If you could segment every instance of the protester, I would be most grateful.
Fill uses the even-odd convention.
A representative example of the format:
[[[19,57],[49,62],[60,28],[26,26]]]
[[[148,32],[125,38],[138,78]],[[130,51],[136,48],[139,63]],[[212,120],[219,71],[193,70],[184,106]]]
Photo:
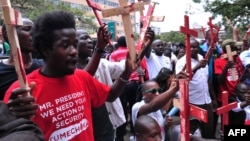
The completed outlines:
[[[201,133],[203,138],[206,138],[211,139],[215,138],[213,130],[213,109],[211,97],[210,95],[214,95],[214,94],[210,89],[208,82],[209,76],[207,61],[198,53],[199,51],[199,43],[196,39],[192,38],[191,40],[190,38],[191,56],[192,78],[189,82],[189,103],[201,108],[207,110],[208,118],[208,122],[206,123],[202,122],[201,127]],[[176,73],[178,73],[184,69],[187,62],[186,59],[186,55],[185,55],[177,61],[176,68]]]
[[[244,67],[238,55],[236,53],[233,57],[233,61],[229,61],[228,58],[228,57],[221,58],[217,58],[214,63],[214,72],[219,84],[219,91],[220,95],[218,97],[218,101],[221,101],[221,95],[223,91],[228,91],[229,95],[233,95],[235,88],[235,87],[239,82],[244,70]],[[226,39],[222,44],[222,48],[225,55],[226,55],[227,51],[225,46],[230,45],[231,51],[236,51],[236,49],[235,42],[231,39]],[[233,79],[233,75],[230,70],[232,69],[233,67],[235,71],[235,79]]]
[[[229,98],[230,102],[237,102],[237,107],[236,107],[229,112],[229,124],[232,125],[242,125],[249,120],[250,120],[250,89],[248,85],[244,83],[241,82],[237,84],[235,88],[235,95],[231,95]]]
[[[165,122],[161,111],[160,109],[173,97],[178,90],[179,89],[178,80],[176,79],[172,79],[170,87],[167,90],[163,92],[162,91],[160,87],[157,83],[157,82],[153,80],[149,80],[143,83],[141,87],[141,91],[142,97],[141,101],[134,104],[132,108],[132,118],[133,124],[135,124],[135,120],[142,115],[148,115],[152,117],[157,121],[161,128],[162,139],[164,140],[165,138],[165,133],[164,126]],[[188,75],[184,74],[186,73],[180,72],[177,76],[176,78],[184,78]]]
[[[158,123],[155,119],[151,117],[146,115],[143,115],[139,117],[135,120],[134,128],[135,132],[136,141],[152,141],[152,140],[156,141],[160,141],[162,140],[161,129]]]
[[[32,119],[42,130],[45,136],[45,140],[63,140],[94,141],[91,111],[91,107],[98,107],[104,104],[105,101],[114,101],[121,93],[124,89],[127,81],[130,75],[134,70],[132,68],[132,63],[130,59],[125,62],[125,69],[120,76],[111,87],[110,87],[99,82],[86,72],[82,70],[76,69],[77,55],[77,44],[75,26],[75,19],[72,13],[61,11],[45,12],[36,19],[32,33],[32,41],[33,45],[38,51],[44,59],[44,66],[41,68],[34,71],[27,76],[27,82],[36,86],[34,87],[18,88],[19,86],[18,82],[16,82],[9,87],[3,100],[11,106],[11,111],[20,116],[28,118],[32,117]],[[97,48],[101,45],[106,45],[109,34],[102,25],[98,32],[98,39]]]
[[[166,56],[162,53],[164,53],[164,49],[163,42],[161,40],[157,39],[155,40],[154,40],[152,44],[148,50],[145,56],[146,56],[147,64],[149,75],[149,79],[151,79],[155,77],[158,73],[162,67],[168,68],[168,69],[172,70],[172,65],[169,57]],[[153,49],[153,53],[152,51]]]
[[[22,21],[23,21],[23,25],[22,26],[18,26],[16,27],[17,35],[19,42],[23,63],[26,73],[27,74],[38,68],[42,66],[43,62],[42,60],[32,58],[32,52],[34,52],[34,48],[32,46],[30,34],[30,31],[34,24],[31,20],[27,18],[23,18]],[[1,59],[0,62],[0,100],[3,100],[5,92],[12,83],[17,80],[17,76],[16,71],[14,65],[14,61],[12,53],[11,55],[10,53],[9,58],[5,59]],[[6,27],[7,26],[3,25],[2,30],[3,35],[3,39],[4,39],[6,44],[10,44],[7,35]]]

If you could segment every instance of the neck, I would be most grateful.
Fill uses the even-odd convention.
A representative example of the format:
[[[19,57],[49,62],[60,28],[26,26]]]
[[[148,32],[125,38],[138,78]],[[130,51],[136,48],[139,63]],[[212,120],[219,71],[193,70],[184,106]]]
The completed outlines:
[[[78,57],[77,65],[76,63],[77,68],[84,69],[85,67],[88,63],[89,62],[89,58],[88,57],[82,58]]]
[[[29,68],[32,64],[32,54],[30,53],[23,53],[21,54],[22,58],[23,65],[25,68]],[[5,63],[9,65],[13,65],[14,67],[14,59],[12,55],[10,53],[10,57],[9,58]]]

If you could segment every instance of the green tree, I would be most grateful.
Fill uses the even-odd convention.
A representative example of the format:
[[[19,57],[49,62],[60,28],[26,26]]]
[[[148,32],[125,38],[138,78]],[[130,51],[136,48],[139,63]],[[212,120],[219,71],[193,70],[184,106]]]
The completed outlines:
[[[27,17],[33,20],[39,15],[45,11],[62,10],[73,12],[76,18],[77,27],[87,29],[88,32],[95,32],[97,26],[95,23],[95,17],[87,14],[85,10],[83,5],[70,4],[72,3],[65,2],[58,0],[12,0],[11,3],[13,8],[17,9],[22,13],[23,17]]]
[[[174,43],[180,42],[184,42],[185,39],[184,34],[180,33],[182,32],[176,31],[169,31],[171,32],[162,33],[160,39],[163,41],[169,42],[170,41]]]
[[[241,35],[244,34],[247,29],[247,27],[246,26],[250,24],[250,19],[249,21],[250,15],[250,1],[248,0],[212,0],[214,1],[208,0],[193,0],[194,3],[202,3],[203,7],[205,12],[209,12],[212,13],[214,19],[215,17],[221,16],[223,17],[222,21],[222,25],[224,25],[227,32],[229,30],[232,30],[227,28],[231,28],[231,27],[227,25],[226,20],[224,17],[226,16],[231,20],[233,24],[239,31]]]

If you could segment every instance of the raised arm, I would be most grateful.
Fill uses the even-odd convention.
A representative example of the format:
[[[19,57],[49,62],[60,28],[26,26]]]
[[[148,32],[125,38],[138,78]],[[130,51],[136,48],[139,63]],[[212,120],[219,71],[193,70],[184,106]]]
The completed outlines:
[[[89,74],[94,75],[97,69],[101,58],[103,53],[105,53],[105,51],[104,50],[108,42],[109,36],[110,38],[110,33],[109,33],[106,25],[101,26],[98,30],[97,37],[97,44],[95,48],[94,49],[93,55],[92,56],[89,62],[85,68],[85,72],[86,70]]]
[[[142,60],[142,59],[146,54],[147,59],[148,58],[150,57],[151,49],[151,45],[155,37],[155,34],[153,30],[149,27],[150,28],[147,28],[146,34],[144,35],[146,35],[144,39],[142,48],[141,52],[139,56],[139,59]]]
[[[137,114],[137,117],[148,114],[152,112],[154,112],[162,108],[165,104],[169,102],[169,101],[176,93],[179,89],[179,85],[178,80],[179,78],[187,78],[188,75],[185,72],[181,71],[176,77],[177,79],[173,79],[171,80],[171,84],[168,90],[167,90],[161,94],[157,96],[151,101],[150,102],[145,104],[146,105],[141,106]]]

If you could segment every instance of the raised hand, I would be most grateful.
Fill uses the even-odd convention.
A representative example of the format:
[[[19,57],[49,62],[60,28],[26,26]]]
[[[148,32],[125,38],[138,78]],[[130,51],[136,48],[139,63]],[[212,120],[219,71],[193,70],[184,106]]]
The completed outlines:
[[[207,64],[207,60],[203,59],[199,61],[198,66],[200,68],[204,68]]]
[[[225,68],[229,69],[227,68],[233,68],[235,65],[234,61],[228,61]]]
[[[106,46],[109,42],[110,36],[111,38],[111,33],[109,32],[106,24],[104,24],[100,27],[99,27],[97,35],[97,45],[96,47],[101,50],[104,50]]]
[[[146,47],[151,45],[155,37],[155,34],[153,30],[149,27],[148,27],[146,32],[145,35],[143,42],[143,47]]]
[[[35,115],[38,108],[38,104],[35,103],[35,98],[32,96],[30,94],[35,85],[35,83],[31,83],[30,86],[31,87],[22,88],[18,88],[13,90],[8,102],[7,105],[8,106],[10,111],[19,118],[20,117],[29,119]]]

